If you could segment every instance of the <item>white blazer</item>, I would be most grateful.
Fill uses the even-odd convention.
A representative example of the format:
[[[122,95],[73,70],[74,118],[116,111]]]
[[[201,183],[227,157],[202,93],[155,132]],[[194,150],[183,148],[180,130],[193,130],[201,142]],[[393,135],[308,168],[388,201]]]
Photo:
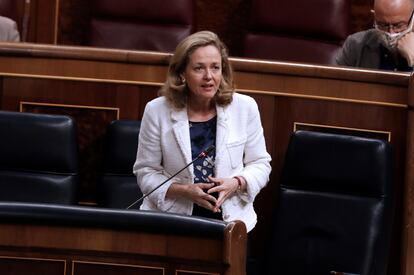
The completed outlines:
[[[257,221],[257,216],[253,208],[253,202],[257,194],[268,182],[271,169],[270,163],[271,157],[267,152],[258,108],[254,99],[248,96],[235,93],[231,104],[225,107],[217,106],[216,152],[214,177],[227,178],[235,176],[243,176],[247,183],[247,191],[242,194],[235,194],[229,197],[222,205],[222,216],[224,221],[242,220],[249,231],[254,228]],[[186,108],[179,110],[175,110],[169,105],[164,97],[160,97],[151,101],[146,105],[140,129],[137,157],[133,170],[141,190],[144,194],[148,193],[162,182],[191,162],[191,146],[189,124]],[[144,199],[141,210],[154,210],[192,215],[193,202],[183,199],[172,199],[166,198],[166,193],[169,187],[173,182],[182,183],[193,183],[194,175],[192,165]]]

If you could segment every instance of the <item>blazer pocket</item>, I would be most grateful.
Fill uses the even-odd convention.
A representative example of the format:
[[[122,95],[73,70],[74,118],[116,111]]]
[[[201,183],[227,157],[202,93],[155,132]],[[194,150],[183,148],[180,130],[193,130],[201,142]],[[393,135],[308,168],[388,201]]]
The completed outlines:
[[[241,139],[243,140],[238,140],[227,144],[227,149],[229,156],[232,168],[234,169],[235,168],[243,163],[244,146],[246,141],[246,139]]]

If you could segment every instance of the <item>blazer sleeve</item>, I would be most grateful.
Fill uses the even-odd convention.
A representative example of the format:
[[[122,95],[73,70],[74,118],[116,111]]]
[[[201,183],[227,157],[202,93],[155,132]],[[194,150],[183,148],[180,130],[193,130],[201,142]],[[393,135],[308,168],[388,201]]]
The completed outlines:
[[[249,104],[250,110],[249,119],[247,125],[247,138],[244,150],[244,155],[243,159],[244,167],[240,175],[243,176],[247,183],[247,192],[240,195],[243,200],[247,202],[253,202],[256,196],[269,180],[269,175],[271,171],[271,164],[270,166],[271,157],[267,151],[264,137],[264,133],[257,104],[252,98],[252,102]]]
[[[138,145],[137,156],[133,169],[133,173],[136,175],[138,184],[143,194],[146,194],[150,192],[170,176],[166,174],[162,165],[163,159],[161,141],[161,128],[159,116],[160,116],[157,106],[153,106],[150,101],[145,108],[140,130]],[[171,179],[147,197],[160,211],[167,211],[171,208],[175,201],[175,199],[167,199],[166,196],[167,191],[173,181]]]

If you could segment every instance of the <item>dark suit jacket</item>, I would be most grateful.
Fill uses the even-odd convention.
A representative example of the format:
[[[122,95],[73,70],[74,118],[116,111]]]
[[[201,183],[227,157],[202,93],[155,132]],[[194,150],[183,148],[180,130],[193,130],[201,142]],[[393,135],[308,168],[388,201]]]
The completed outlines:
[[[371,29],[350,35],[346,40],[342,48],[336,56],[336,64],[338,65],[345,66],[360,67],[372,69],[378,69],[400,71],[413,71],[412,67],[408,66],[406,59],[398,54],[396,58],[392,56],[391,52],[382,45],[380,36],[378,31],[374,29]]]
[[[375,69],[379,69],[380,65],[381,52],[380,51],[380,38],[377,31],[373,29],[368,30],[356,33],[349,36],[344,43],[342,49],[338,53],[336,57],[336,65],[347,66],[361,67]]]

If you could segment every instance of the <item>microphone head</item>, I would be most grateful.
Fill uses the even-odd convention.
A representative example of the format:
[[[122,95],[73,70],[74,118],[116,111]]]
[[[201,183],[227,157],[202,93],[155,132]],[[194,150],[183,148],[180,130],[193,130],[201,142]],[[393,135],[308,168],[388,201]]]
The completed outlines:
[[[203,157],[203,158],[208,156],[215,148],[215,146],[213,145],[211,145],[208,147],[203,151],[202,151],[198,157]]]
[[[211,153],[215,148],[215,146],[214,145],[210,145],[210,146],[206,148],[204,152],[206,153],[204,154],[208,154],[207,155]]]

